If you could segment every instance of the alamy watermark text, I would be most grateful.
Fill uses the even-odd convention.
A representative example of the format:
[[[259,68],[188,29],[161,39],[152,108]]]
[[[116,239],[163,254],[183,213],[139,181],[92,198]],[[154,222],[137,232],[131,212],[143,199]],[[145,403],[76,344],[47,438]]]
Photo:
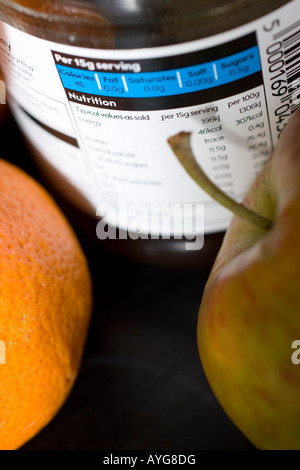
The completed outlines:
[[[141,239],[180,239],[185,241],[185,250],[199,250],[203,247],[204,239],[204,205],[196,203],[154,203],[150,204],[142,203],[132,203],[125,197],[119,197],[117,204],[104,203],[98,206],[96,214],[101,218],[96,227],[97,237],[102,240],[109,239],[130,239],[134,240]]]

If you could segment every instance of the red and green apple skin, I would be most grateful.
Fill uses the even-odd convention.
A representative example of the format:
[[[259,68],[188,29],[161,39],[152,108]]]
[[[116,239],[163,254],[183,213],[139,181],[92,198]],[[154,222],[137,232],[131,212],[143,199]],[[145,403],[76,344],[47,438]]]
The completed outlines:
[[[292,343],[300,338],[300,108],[291,118],[269,160],[244,199],[243,204],[273,221],[271,230],[264,230],[238,216],[233,217],[207,282],[200,307],[197,330],[197,338],[200,358],[209,383],[216,397],[230,418],[258,449],[300,450],[300,366],[292,362]]]

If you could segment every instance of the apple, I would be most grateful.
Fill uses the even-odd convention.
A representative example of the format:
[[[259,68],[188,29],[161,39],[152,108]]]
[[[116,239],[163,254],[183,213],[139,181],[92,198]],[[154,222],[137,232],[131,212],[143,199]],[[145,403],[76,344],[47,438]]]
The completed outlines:
[[[185,133],[170,138],[169,143],[182,164],[193,178],[216,199],[233,210],[234,214],[206,284],[199,311],[197,335],[199,353],[204,370],[213,392],[226,413],[256,448],[263,450],[300,450],[300,365],[298,360],[300,343],[300,108],[292,116],[274,150],[259,176],[255,180],[241,204],[234,202],[207,181],[195,163],[189,142],[189,135]]]
[[[5,84],[1,70],[0,71],[0,125],[2,125],[8,117],[9,115],[9,110],[8,106],[6,102],[6,89]]]

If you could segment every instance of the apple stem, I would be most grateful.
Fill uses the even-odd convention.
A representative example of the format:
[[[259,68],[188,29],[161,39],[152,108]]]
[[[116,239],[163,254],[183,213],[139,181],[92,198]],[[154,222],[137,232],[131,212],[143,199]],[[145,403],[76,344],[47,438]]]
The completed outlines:
[[[203,190],[211,196],[215,200],[235,214],[243,218],[265,230],[269,230],[272,226],[273,221],[255,212],[233,199],[225,193],[210,180],[199,165],[194,156],[191,146],[191,132],[181,132],[168,139],[168,143],[179,161],[187,172]]]

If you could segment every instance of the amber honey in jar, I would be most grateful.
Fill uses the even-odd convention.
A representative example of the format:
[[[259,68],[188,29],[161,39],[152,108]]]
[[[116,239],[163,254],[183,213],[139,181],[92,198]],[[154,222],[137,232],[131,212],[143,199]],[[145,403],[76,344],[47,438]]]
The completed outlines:
[[[69,205],[76,214],[77,223],[90,228],[95,240],[135,259],[154,265],[207,269],[213,261],[231,217],[229,212],[211,199],[191,178],[175,157],[166,140],[181,131],[190,132],[195,157],[206,173],[223,190],[239,201],[266,161],[299,101],[299,40],[300,1],[273,0],[109,0],[0,0],[0,57],[12,112],[26,139],[39,166],[53,188]]]

